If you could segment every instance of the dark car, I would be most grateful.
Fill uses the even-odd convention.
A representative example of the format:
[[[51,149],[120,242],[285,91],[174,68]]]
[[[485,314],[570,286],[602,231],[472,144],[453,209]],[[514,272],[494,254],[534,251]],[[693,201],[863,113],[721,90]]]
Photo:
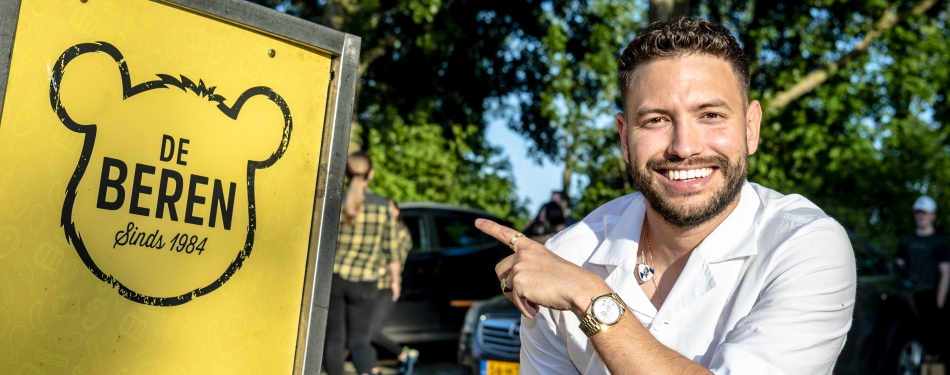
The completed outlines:
[[[919,374],[927,351],[921,332],[929,327],[921,327],[918,311],[913,296],[919,289],[895,264],[892,257],[887,255],[872,243],[849,232],[857,263],[858,278],[856,301],[852,326],[847,336],[846,344],[835,366],[834,374]],[[466,317],[459,343],[458,355],[459,363],[471,369],[472,373],[489,375],[517,373],[520,350],[520,314],[511,302],[501,294],[485,301],[474,304]]]
[[[402,294],[383,332],[398,342],[407,344],[458,339],[467,308],[476,300],[484,300],[500,293],[499,284],[493,269],[497,262],[512,253],[506,245],[483,233],[474,226],[476,218],[487,218],[506,226],[511,226],[510,222],[483,211],[444,204],[407,202],[400,204],[401,216],[412,237],[413,247],[408,256],[403,272]]]
[[[847,337],[847,342],[836,364],[834,374],[919,374],[928,349],[921,333],[933,328],[920,325],[921,319],[913,296],[922,289],[909,279],[900,267],[895,266],[894,258],[886,254],[874,244],[849,232],[857,263],[858,281],[853,323]]]
[[[471,374],[518,374],[521,343],[520,338],[521,314],[509,300],[503,295],[498,295],[487,300],[475,303],[467,313],[459,340],[458,357],[459,363],[471,370]]]

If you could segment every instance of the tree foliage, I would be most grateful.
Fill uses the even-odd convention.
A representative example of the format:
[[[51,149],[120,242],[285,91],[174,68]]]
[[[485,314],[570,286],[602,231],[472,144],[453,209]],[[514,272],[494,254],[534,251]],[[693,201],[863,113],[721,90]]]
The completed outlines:
[[[521,132],[540,145],[537,156],[545,156],[563,162],[565,168],[562,180],[563,190],[569,191],[573,173],[598,173],[589,167],[601,168],[599,159],[606,150],[601,142],[606,138],[615,138],[611,119],[616,110],[614,103],[619,94],[616,76],[618,51],[631,36],[644,10],[635,3],[621,0],[595,0],[588,3],[577,3],[561,14],[547,13],[552,23],[542,41],[546,71],[539,99],[532,104],[537,105],[541,116],[548,121],[547,128],[550,133],[532,131],[533,124],[522,122]]]
[[[929,1],[839,1],[811,2],[784,1],[728,4],[704,4],[711,18],[734,26],[752,62],[752,96],[771,109],[763,120],[760,149],[751,161],[750,179],[784,192],[804,194],[850,229],[893,251],[900,233],[913,230],[911,204],[922,193],[933,195],[944,210],[950,210],[950,195],[946,191],[950,182],[950,156],[944,116],[937,116],[937,108],[945,108],[950,67],[945,63],[949,55],[946,2]],[[814,78],[819,71],[828,78],[782,107],[770,104]],[[945,219],[940,225],[945,233],[949,228]]]
[[[376,176],[373,181],[374,192],[402,201],[433,201],[480,208],[495,213],[514,213],[513,218],[524,217],[527,213],[516,201],[497,198],[511,196],[512,192],[510,166],[506,160],[497,160],[498,150],[492,148],[472,149],[470,137],[478,137],[479,129],[473,125],[452,127],[452,137],[443,137],[441,126],[433,124],[410,126],[399,124],[384,131],[370,129],[369,143],[388,147],[372,147],[367,151],[374,161]],[[406,178],[406,171],[412,171],[411,178]]]
[[[398,200],[423,200],[447,202],[482,208],[507,218],[517,219],[526,215],[522,202],[518,201],[508,162],[492,155],[498,152],[484,139],[485,113],[494,104],[497,108],[507,95],[536,95],[542,86],[543,65],[537,61],[543,55],[535,48],[549,27],[537,0],[371,0],[367,1],[331,0],[320,2],[297,0],[256,0],[262,4],[357,35],[362,37],[360,75],[351,148],[360,148],[385,161],[371,187]],[[400,159],[397,155],[425,157],[421,168],[414,168],[416,161]],[[555,10],[569,1],[548,2]]]
[[[750,180],[784,192],[804,194],[853,231],[893,250],[899,234],[913,229],[909,206],[923,192],[937,199],[941,212],[950,212],[950,131],[944,124],[950,113],[950,53],[947,0],[811,0],[807,1],[695,0],[545,0],[370,0],[328,0],[324,2],[259,0],[282,4],[289,12],[363,36],[357,138],[378,160],[387,177],[378,179],[377,188],[400,199],[438,200],[488,208],[503,215],[522,210],[513,194],[514,180],[505,160],[491,157],[494,150],[484,138],[485,113],[507,115],[511,127],[531,141],[529,155],[565,163],[564,186],[577,174],[584,178],[574,211],[582,215],[610,200],[633,191],[610,118],[617,110],[616,58],[630,39],[651,20],[685,14],[706,18],[726,25],[742,43],[752,66],[751,96],[766,107],[759,150],[750,160]],[[950,220],[938,220],[938,228],[950,232]]]

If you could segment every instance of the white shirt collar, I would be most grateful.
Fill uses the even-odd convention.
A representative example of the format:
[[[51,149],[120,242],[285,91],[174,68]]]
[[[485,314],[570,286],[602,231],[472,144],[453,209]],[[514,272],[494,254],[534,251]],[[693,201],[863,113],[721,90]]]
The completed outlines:
[[[754,220],[760,213],[762,205],[756,191],[746,182],[741,191],[739,203],[735,209],[697,248],[694,253],[711,263],[757,254],[755,242],[747,239],[754,238]],[[646,203],[642,194],[638,193],[624,211],[611,215],[605,215],[603,224],[605,239],[597,248],[588,260],[589,263],[616,267],[621,265],[628,257],[635,257],[646,208]]]

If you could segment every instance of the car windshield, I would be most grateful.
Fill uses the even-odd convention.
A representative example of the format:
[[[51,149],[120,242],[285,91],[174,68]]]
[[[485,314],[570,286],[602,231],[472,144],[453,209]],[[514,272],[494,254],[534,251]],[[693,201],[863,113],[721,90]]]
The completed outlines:
[[[849,233],[855,256],[857,272],[858,276],[883,276],[893,274],[893,259],[872,243],[851,233]]]
[[[475,247],[485,245],[493,245],[498,241],[477,229],[474,225],[476,217],[467,215],[435,215],[434,218],[438,236],[439,244],[440,248]]]
[[[423,223],[423,218],[416,215],[402,215],[403,222],[410,234],[412,241],[412,250],[428,249],[427,237],[425,235],[425,226]]]

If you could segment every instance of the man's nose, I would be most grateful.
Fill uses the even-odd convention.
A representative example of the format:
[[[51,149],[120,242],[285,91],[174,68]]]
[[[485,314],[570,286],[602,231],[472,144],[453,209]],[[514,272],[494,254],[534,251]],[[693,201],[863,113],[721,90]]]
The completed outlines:
[[[673,125],[670,144],[667,150],[669,155],[678,157],[684,159],[700,154],[704,151],[704,147],[701,129],[699,129],[699,125],[687,120],[676,120]]]

